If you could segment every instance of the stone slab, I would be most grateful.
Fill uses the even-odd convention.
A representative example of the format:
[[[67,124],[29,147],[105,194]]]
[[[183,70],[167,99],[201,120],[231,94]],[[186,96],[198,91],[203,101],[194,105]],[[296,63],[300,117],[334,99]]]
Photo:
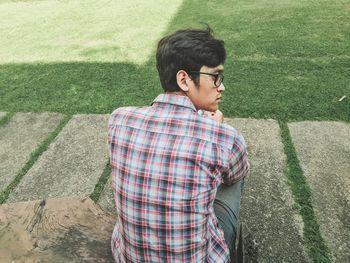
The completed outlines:
[[[331,251],[332,262],[350,262],[350,123],[328,121],[316,122],[306,121],[288,124],[295,148],[303,171],[312,193],[312,203],[321,228],[322,235]]]
[[[245,189],[242,197],[241,218],[243,225],[243,234],[245,238],[245,251],[247,262],[311,262],[303,246],[303,222],[297,210],[293,209],[294,201],[287,179],[284,174],[284,169],[286,169],[286,158],[281,140],[279,125],[276,121],[272,120],[242,119],[226,119],[226,122],[239,130],[243,135],[246,141],[248,148],[250,164],[250,172],[245,182]]]
[[[108,129],[108,119],[109,115],[100,115],[92,114],[90,115],[75,115],[62,130],[54,142],[49,147],[49,148],[38,160],[23,178],[18,186],[9,196],[8,202],[24,201],[42,199],[52,197],[59,197],[72,196],[85,197],[92,193],[99,178],[102,174],[105,166],[108,160],[107,133]]]
[[[52,113],[16,113],[6,125],[0,127],[0,191],[4,190],[17,174],[29,159],[30,155],[43,140],[48,136],[50,132],[54,130],[63,118],[62,114]]]
[[[66,197],[67,198],[48,199],[44,201],[34,201],[13,203],[0,205],[0,262],[4,263],[11,262],[24,262],[28,263],[41,262],[67,262],[72,263],[91,262],[110,263],[114,262],[112,256],[110,245],[112,232],[114,223],[114,219],[112,215],[102,210],[89,198]]]
[[[6,116],[7,113],[5,112],[0,112],[0,119],[5,116]]]
[[[112,178],[110,177],[106,184],[98,202],[99,205],[104,209],[110,212],[115,215],[116,215],[116,209],[113,195],[112,186]]]

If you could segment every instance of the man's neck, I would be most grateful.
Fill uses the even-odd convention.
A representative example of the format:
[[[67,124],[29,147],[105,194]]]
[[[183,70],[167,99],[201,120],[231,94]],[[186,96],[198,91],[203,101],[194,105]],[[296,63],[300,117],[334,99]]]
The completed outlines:
[[[178,95],[183,96],[187,96],[187,94],[183,91],[177,91],[173,92],[165,92],[165,94]]]

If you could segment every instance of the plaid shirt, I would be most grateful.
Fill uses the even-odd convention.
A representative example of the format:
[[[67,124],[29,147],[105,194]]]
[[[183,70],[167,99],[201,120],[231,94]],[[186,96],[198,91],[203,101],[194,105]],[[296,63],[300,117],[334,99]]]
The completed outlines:
[[[131,107],[119,108],[112,113],[109,123],[109,136],[110,158],[112,169],[112,183],[117,212],[117,221],[113,232],[111,244],[115,262],[229,262],[229,250],[225,242],[224,235],[218,224],[213,208],[213,204],[218,186],[223,182],[232,184],[247,175],[248,167],[246,148],[243,138],[235,129],[228,125],[219,123],[207,117],[199,115],[191,101],[185,96],[161,94],[154,101],[151,107]]]

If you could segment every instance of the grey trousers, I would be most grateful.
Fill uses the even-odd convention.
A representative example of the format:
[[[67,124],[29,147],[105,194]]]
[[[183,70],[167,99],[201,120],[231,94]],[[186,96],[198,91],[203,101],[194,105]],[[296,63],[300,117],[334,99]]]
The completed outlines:
[[[225,240],[229,248],[231,258],[235,251],[235,247],[237,232],[239,225],[239,216],[241,196],[244,186],[244,180],[240,180],[234,184],[229,186],[222,184],[218,187],[216,198],[214,201],[214,210],[218,220],[219,227],[223,230],[224,234]]]

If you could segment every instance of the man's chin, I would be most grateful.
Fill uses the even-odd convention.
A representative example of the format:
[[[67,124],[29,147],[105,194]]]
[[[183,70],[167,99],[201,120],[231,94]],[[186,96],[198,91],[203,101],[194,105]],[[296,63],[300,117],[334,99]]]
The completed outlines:
[[[211,112],[216,112],[217,111],[219,107],[217,106],[213,107],[211,107],[207,110]]]
[[[202,107],[203,108],[199,108],[204,111],[212,112],[216,112],[218,109],[219,108],[217,104],[216,106]]]

